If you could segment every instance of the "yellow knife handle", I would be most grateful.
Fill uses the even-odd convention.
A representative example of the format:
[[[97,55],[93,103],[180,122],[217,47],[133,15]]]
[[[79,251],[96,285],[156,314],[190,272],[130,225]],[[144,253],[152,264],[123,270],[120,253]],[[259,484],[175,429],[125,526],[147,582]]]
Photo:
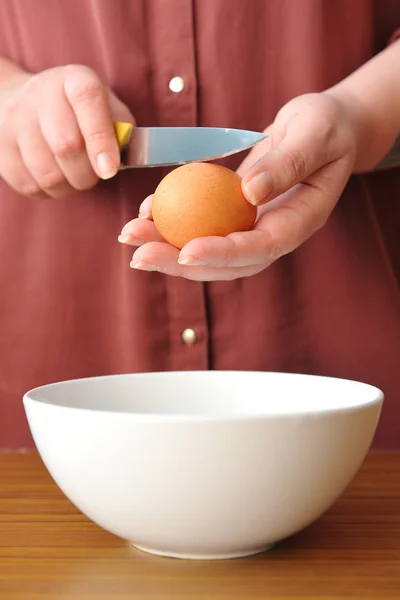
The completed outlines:
[[[132,123],[122,122],[115,122],[114,127],[119,146],[121,151],[122,151],[129,142],[133,127]]]

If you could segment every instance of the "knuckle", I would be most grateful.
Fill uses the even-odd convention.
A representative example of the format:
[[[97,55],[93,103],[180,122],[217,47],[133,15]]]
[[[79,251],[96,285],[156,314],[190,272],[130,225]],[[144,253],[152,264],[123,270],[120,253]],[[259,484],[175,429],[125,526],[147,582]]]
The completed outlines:
[[[2,108],[2,121],[7,122],[8,118],[14,114],[15,114],[19,104],[19,100],[18,95],[13,95],[9,97],[8,97],[5,101]]]
[[[324,206],[315,207],[312,203],[303,198],[297,199],[297,205],[293,209],[299,220],[306,224],[310,235],[315,233],[325,225],[329,217],[331,211],[326,209]]]
[[[281,242],[273,235],[269,229],[265,227],[261,230],[253,232],[259,235],[257,247],[257,259],[254,265],[249,265],[249,268],[253,268],[261,270],[274,262],[282,256]]]
[[[96,74],[94,70],[87,66],[76,63],[71,63],[64,66],[64,72],[67,77],[96,77]]]
[[[26,107],[33,107],[43,95],[44,91],[45,73],[40,73],[32,76],[24,82],[10,98],[11,105],[14,105],[14,110],[17,109],[22,104],[26,111]]]
[[[277,242],[273,241],[272,245],[270,246],[268,250],[267,263],[271,264],[277,260],[281,257],[282,253],[281,249]]]
[[[286,151],[284,159],[284,166],[290,186],[294,186],[298,182],[302,181],[306,176],[306,164],[304,156],[301,150],[294,150]]]
[[[94,72],[89,69],[80,68],[72,71],[66,77],[64,85],[67,95],[72,102],[89,102],[99,97],[103,92],[103,84]]]
[[[86,174],[85,178],[77,179],[79,180],[75,181],[73,186],[75,190],[79,191],[83,191],[88,190],[92,188],[98,183],[99,179],[93,171],[93,174],[90,173]]]
[[[53,171],[41,174],[38,178],[38,184],[41,189],[46,189],[50,190],[56,188],[65,183],[65,179],[63,175],[60,171]]]
[[[83,102],[90,101],[96,98],[101,94],[102,90],[102,86],[99,80],[93,79],[88,80],[77,83],[74,94],[75,100]]]
[[[69,136],[65,136],[57,141],[54,145],[53,150],[54,154],[59,158],[66,158],[70,156],[76,155],[84,150],[84,143],[82,138],[78,135],[73,135]]]
[[[324,211],[318,211],[316,214],[315,218],[314,223],[313,233],[323,228],[326,224],[328,220],[330,212],[329,214]]]
[[[220,266],[225,267],[230,267],[234,261],[236,253],[235,252],[235,245],[233,241],[227,238],[227,243],[228,241],[231,243],[226,244],[222,257],[221,263]],[[238,237],[241,235],[239,231],[238,233],[237,231]]]
[[[264,233],[262,247],[262,255],[264,259],[264,266],[268,266],[274,262],[282,256],[282,252],[281,245],[277,239],[268,230],[264,230]]]
[[[22,195],[28,197],[34,197],[41,193],[42,191],[38,184],[33,181],[21,181],[14,186],[17,192]]]
[[[39,73],[32,76],[25,82],[21,88],[21,93],[29,94],[30,95],[37,92],[42,90],[43,88],[44,73]]]
[[[8,128],[17,122],[20,129],[23,125],[23,122],[27,120],[27,116],[31,113],[31,108],[34,104],[35,91],[32,87],[32,82],[28,80],[14,93],[5,98],[1,105],[0,116],[0,126],[2,130],[7,127]],[[26,97],[32,106],[27,106],[25,103]]]
[[[87,135],[86,142],[89,152],[96,150],[97,152],[104,151],[108,150],[110,145],[110,137],[107,133],[102,130],[94,130]]]
[[[20,89],[16,94],[13,94],[6,98],[2,104],[0,114],[0,125],[2,130],[7,127],[9,128],[11,124],[16,122],[23,115],[19,115],[21,102],[22,92]]]

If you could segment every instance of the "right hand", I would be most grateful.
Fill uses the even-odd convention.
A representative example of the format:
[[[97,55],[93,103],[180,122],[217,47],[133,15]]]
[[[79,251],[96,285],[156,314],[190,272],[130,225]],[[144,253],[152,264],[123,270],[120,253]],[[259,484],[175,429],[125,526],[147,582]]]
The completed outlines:
[[[99,78],[89,67],[72,65],[53,68],[34,75],[27,74],[6,88],[0,89],[0,176],[18,193],[33,198],[53,197],[58,198],[72,194],[75,190],[86,190],[95,186],[99,179],[108,179],[116,174],[120,165],[120,152],[112,121],[135,122],[129,110]]]

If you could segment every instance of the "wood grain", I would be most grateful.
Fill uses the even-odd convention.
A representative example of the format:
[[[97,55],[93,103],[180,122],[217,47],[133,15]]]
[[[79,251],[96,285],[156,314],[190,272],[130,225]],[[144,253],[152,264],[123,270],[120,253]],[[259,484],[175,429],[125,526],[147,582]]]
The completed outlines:
[[[56,487],[36,454],[0,454],[0,600],[117,600],[121,599],[164,600],[237,600],[260,600],[317,599],[330,600],[348,598],[368,600],[400,599],[400,453],[371,454],[349,489],[327,514],[312,526],[263,555],[233,561],[189,562],[152,557],[135,551],[128,544],[98,528],[75,509]]]

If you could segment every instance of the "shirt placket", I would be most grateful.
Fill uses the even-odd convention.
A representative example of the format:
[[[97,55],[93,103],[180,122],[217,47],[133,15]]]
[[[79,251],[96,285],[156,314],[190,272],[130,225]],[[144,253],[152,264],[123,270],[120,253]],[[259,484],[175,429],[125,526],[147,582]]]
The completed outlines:
[[[152,79],[153,89],[156,100],[158,123],[164,126],[197,126],[198,101],[193,0],[151,0],[152,42]],[[200,370],[209,368],[209,338],[204,284],[179,278],[165,277],[170,355],[168,362],[170,370]]]
[[[152,62],[152,84],[156,102],[159,125],[168,126],[195,126],[197,122],[197,91],[193,4],[191,0],[150,0],[148,8],[152,26],[150,47]]]

